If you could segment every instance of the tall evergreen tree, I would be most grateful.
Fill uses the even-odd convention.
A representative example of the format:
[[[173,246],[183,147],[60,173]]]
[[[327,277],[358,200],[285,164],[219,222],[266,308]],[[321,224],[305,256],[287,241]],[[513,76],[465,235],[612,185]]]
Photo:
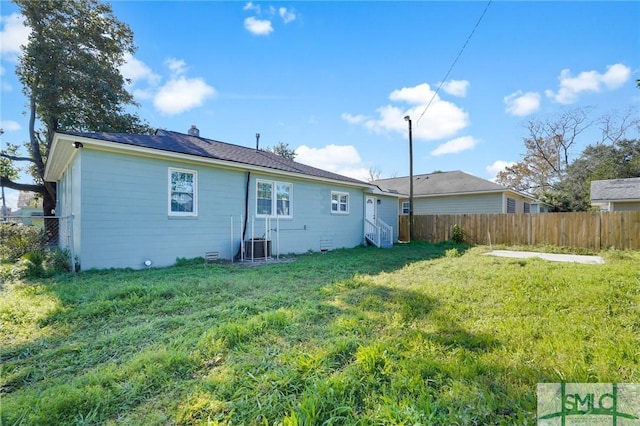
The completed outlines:
[[[27,162],[35,183],[30,184],[15,182],[13,176],[3,173],[0,177],[3,186],[18,190],[34,191],[42,195],[44,216],[51,215],[56,203],[56,183],[44,181],[44,173],[49,152],[56,131],[105,131],[138,133],[150,131],[149,127],[136,115],[127,111],[127,107],[136,105],[131,94],[126,91],[124,79],[119,70],[127,53],[134,54],[133,33],[130,28],[115,17],[110,5],[101,3],[96,0],[13,0],[19,8],[31,32],[27,43],[23,48],[16,71],[23,86],[23,92],[28,101],[28,124],[29,140],[27,146],[28,156],[24,157],[3,153],[3,157],[15,162]]]

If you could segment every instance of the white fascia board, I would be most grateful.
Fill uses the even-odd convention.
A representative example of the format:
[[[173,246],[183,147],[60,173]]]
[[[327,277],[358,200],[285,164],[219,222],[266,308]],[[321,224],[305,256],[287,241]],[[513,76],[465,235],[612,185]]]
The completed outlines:
[[[395,192],[387,192],[382,190],[378,187],[374,185],[369,187],[368,193],[377,195],[388,196],[397,198],[401,198],[406,197],[404,196],[406,195]]]
[[[69,135],[56,133],[51,146],[45,172],[43,177],[46,182],[56,182],[60,180],[64,172],[69,166],[78,153],[79,149],[76,149],[73,143],[74,141],[83,142],[79,139],[85,139]]]

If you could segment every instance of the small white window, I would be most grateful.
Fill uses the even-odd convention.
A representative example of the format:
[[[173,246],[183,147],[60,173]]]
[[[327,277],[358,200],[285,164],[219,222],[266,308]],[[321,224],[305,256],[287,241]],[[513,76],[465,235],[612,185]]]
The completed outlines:
[[[197,216],[197,171],[173,168],[169,168],[169,198],[168,213],[172,216]]]
[[[410,203],[408,202],[403,202],[402,205],[402,214],[404,215],[408,215],[410,212]]]
[[[293,217],[292,210],[292,184],[288,183],[259,180],[256,183],[256,217],[274,216],[288,218]]]
[[[507,198],[507,213],[516,213],[516,200],[512,198]]]
[[[331,196],[331,213],[348,214],[349,212],[349,194],[344,192],[336,192],[332,191]]]
[[[526,203],[525,201],[524,206],[524,213],[529,213],[531,212],[530,203]]]

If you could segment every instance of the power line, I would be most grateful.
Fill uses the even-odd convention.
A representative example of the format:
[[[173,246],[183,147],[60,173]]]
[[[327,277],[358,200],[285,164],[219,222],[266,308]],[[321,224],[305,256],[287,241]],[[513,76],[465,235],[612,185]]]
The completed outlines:
[[[486,13],[492,1],[493,0],[489,0],[471,32],[459,52],[457,56],[451,65],[445,76],[440,83],[429,102],[418,119],[417,122],[418,124],[420,120],[424,115],[434,100],[452,70],[468,44]]]

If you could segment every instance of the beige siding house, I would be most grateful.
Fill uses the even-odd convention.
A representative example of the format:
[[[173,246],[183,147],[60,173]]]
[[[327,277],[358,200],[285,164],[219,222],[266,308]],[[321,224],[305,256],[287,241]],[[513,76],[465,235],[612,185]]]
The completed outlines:
[[[524,213],[545,211],[545,204],[525,194],[520,193],[487,180],[479,178],[461,171],[449,171],[418,175],[414,175],[414,215],[453,214],[513,213]],[[380,180],[371,182],[385,192],[395,193],[399,194],[399,207],[401,214],[409,214],[409,196],[410,192],[409,177],[400,177]]]
[[[625,211],[640,210],[640,177],[635,178],[604,180],[596,180],[591,182],[591,202],[592,206],[598,206],[601,210],[610,211]]]

